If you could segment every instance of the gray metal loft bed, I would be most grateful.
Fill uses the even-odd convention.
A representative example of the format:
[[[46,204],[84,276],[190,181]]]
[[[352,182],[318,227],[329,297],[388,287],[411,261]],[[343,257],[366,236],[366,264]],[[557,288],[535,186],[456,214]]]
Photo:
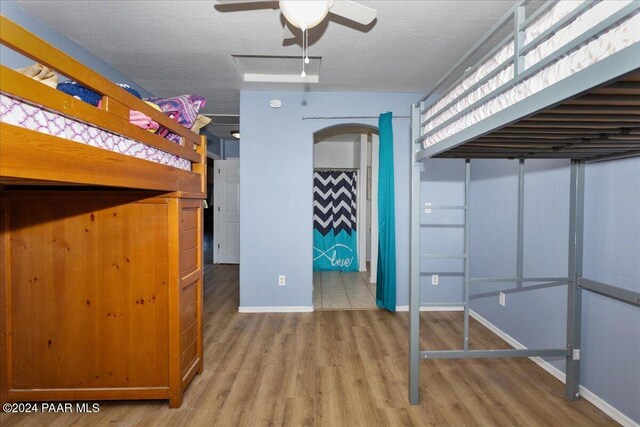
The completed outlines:
[[[640,306],[640,293],[582,278],[584,191],[585,163],[640,155],[640,0],[623,2],[597,1],[518,2],[437,84],[435,88],[412,107],[412,135],[414,158],[412,170],[411,227],[409,400],[413,404],[419,403],[419,363],[421,359],[556,356],[566,357],[566,398],[574,400],[579,398],[581,332],[581,298],[583,289]],[[564,283],[568,286],[566,348],[469,350],[469,289],[473,284],[489,282],[536,283]],[[519,193],[516,277],[484,278],[470,277],[469,229],[470,159],[519,159]],[[568,277],[523,277],[524,159],[550,159],[571,158]],[[465,212],[464,237],[464,254],[420,253],[420,174],[423,160],[433,157],[465,159],[465,203],[461,206],[428,206],[432,209],[459,209]],[[420,262],[422,258],[458,258],[464,260],[464,335],[461,350],[424,351],[419,348]]]

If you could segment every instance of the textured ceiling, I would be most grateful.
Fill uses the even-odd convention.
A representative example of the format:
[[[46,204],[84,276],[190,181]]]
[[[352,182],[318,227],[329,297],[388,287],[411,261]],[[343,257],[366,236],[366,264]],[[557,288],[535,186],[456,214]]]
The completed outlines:
[[[319,84],[243,83],[230,55],[259,55],[294,56],[302,54],[299,42],[283,42],[280,10],[270,8],[275,2],[268,3],[257,9],[241,10],[251,6],[221,6],[215,1],[22,1],[15,2],[53,28],[158,96],[169,96],[193,92],[206,97],[208,102],[204,112],[233,114],[239,112],[239,93],[240,89],[391,92],[426,92],[512,5],[514,1],[361,1],[378,11],[378,20],[368,27],[355,26],[340,18],[332,18],[310,31],[310,56],[321,57]]]

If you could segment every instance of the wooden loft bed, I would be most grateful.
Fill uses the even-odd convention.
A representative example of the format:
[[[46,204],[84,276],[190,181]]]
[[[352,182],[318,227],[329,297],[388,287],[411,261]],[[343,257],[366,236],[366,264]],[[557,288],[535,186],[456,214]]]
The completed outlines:
[[[566,361],[565,397],[573,401],[580,397],[580,370],[582,291],[586,290],[636,306],[640,305],[640,293],[583,277],[582,268],[585,174],[585,163],[640,156],[640,6],[640,2],[616,2],[596,1],[574,2],[561,0],[552,2],[519,1],[452,69],[434,88],[412,107],[412,156],[411,227],[409,401],[418,405],[420,360],[513,357],[564,357]],[[522,284],[567,286],[567,324],[566,347],[533,349],[469,349],[469,318],[470,288],[482,283],[513,283],[527,290]],[[514,277],[470,277],[470,177],[471,159],[513,159],[519,162],[518,187],[517,258]],[[523,272],[524,241],[524,167],[526,159],[558,159],[571,159],[567,275],[563,277],[526,277]],[[429,205],[430,209],[464,211],[464,240],[461,254],[422,253],[420,245],[421,211],[420,175],[423,161],[433,157],[465,159],[465,200],[462,206]],[[453,258],[463,261],[464,301],[453,305],[464,307],[462,350],[421,351],[419,312],[422,302],[420,296],[420,262],[424,259]],[[497,37],[505,37],[496,44],[488,42]],[[485,53],[478,53],[484,46],[491,49]],[[478,61],[468,59],[482,55]],[[464,70],[462,76],[453,70]]]
[[[84,86],[102,95],[103,108],[99,109],[55,89],[48,87],[4,66],[0,66],[0,91],[13,97],[126,137],[190,161],[192,165],[191,171],[162,166],[121,154],[99,149],[60,138],[38,134],[33,131],[4,123],[0,124],[1,145],[0,158],[0,184],[11,184],[32,180],[64,184],[91,185],[165,191],[174,191],[205,198],[206,139],[192,132],[100,75],[3,16],[0,19],[0,39],[4,45],[78,82]],[[182,141],[180,145],[135,126],[129,122],[130,110],[139,111],[150,117],[162,126],[181,137]]]
[[[202,298],[203,270],[202,247],[202,200],[206,197],[206,138],[194,133],[12,21],[0,15],[0,39],[2,44],[102,95],[100,109],[0,65],[0,94],[155,149],[191,166],[184,169],[139,158],[6,123],[0,123],[0,355],[0,401],[144,399],[168,399],[171,407],[180,407],[185,388],[203,368],[202,345]],[[178,144],[130,124],[130,110],[140,111],[181,138]]]

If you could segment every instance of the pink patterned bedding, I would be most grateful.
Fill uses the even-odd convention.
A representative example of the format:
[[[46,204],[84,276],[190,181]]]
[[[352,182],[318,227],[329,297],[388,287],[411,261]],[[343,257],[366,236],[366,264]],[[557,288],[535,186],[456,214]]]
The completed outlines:
[[[6,123],[96,147],[141,159],[186,170],[191,170],[191,162],[187,160],[139,142],[66,117],[7,96],[0,93],[0,122]]]

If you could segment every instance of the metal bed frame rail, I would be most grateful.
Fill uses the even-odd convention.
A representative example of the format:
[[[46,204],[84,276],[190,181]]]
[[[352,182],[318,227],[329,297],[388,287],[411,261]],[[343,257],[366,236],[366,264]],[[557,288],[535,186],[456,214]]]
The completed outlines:
[[[470,159],[465,160],[465,201],[463,206],[425,206],[431,209],[464,209],[464,250],[462,254],[420,253],[421,204],[420,199],[420,178],[422,161],[485,133],[561,101],[637,68],[637,59],[640,55],[640,43],[622,50],[555,85],[532,96],[515,107],[510,107],[427,148],[422,148],[422,143],[427,136],[457,119],[492,97],[532,75],[580,46],[587,41],[640,9],[640,2],[633,2],[530,68],[523,69],[522,62],[524,55],[598,2],[589,0],[524,46],[523,31],[555,3],[547,1],[529,17],[525,17],[525,1],[519,1],[449,72],[454,71],[484,43],[493,36],[512,18],[515,31],[495,47],[444,92],[451,90],[489,57],[510,42],[514,42],[514,55],[469,90],[478,86],[513,63],[514,75],[511,80],[452,117],[428,133],[422,134],[424,111],[437,101],[436,91],[449,75],[440,80],[434,89],[413,106],[411,114],[413,150],[411,189],[410,293],[409,398],[411,404],[419,404],[419,364],[421,359],[519,357],[566,357],[566,375],[565,396],[571,400],[579,399],[582,300],[582,289],[587,290],[634,305],[640,305],[640,293],[582,278],[585,160],[571,160],[570,197],[568,277],[523,277],[524,209],[524,159],[519,159],[518,188],[517,252],[516,277],[483,278],[470,276],[470,247],[469,230],[470,208]],[[567,285],[567,331],[565,348],[522,349],[497,349],[469,350],[469,305],[471,284],[500,283],[516,283],[519,290],[527,290],[523,283],[538,283],[530,288],[554,283]],[[458,258],[464,260],[464,335],[461,350],[420,351],[419,317],[421,305],[420,300],[420,260],[426,258]],[[445,105],[432,118],[447,110]],[[446,104],[452,106],[462,95]]]
[[[419,363],[421,359],[449,359],[527,357],[566,357],[566,375],[565,396],[571,400],[579,399],[582,296],[583,289],[630,304],[640,306],[640,293],[582,277],[585,168],[585,160],[571,160],[570,191],[568,277],[523,277],[524,209],[524,159],[519,159],[518,186],[517,254],[516,277],[470,277],[470,242],[469,235],[470,203],[470,159],[465,159],[465,202],[463,206],[428,205],[427,209],[464,210],[464,250],[463,254],[435,253],[420,253],[420,235],[421,221],[420,182],[421,162],[414,162],[412,167],[411,208],[410,311],[409,382],[409,401],[414,405],[419,403]],[[517,349],[469,349],[470,285],[484,283],[516,283],[518,289],[524,291],[555,284],[567,284],[567,328],[565,348]],[[462,350],[448,350],[428,351],[420,350],[419,307],[436,305],[442,307],[448,304],[420,304],[420,260],[426,258],[456,258],[464,260],[464,295],[463,308],[464,328]],[[413,120],[413,136],[418,131],[419,121]],[[418,108],[413,109],[414,120],[420,115]],[[530,287],[523,287],[523,283],[537,283]]]
[[[578,49],[590,40],[640,10],[640,2],[632,2],[528,68],[524,68],[524,58],[526,54],[550,38],[557,32],[603,0],[587,0],[528,43],[524,44],[524,32],[539,17],[553,7],[556,2],[545,2],[527,18],[525,14],[526,5],[531,0],[523,0],[517,2],[501,20],[463,56],[435,86],[418,101],[420,115],[414,119],[420,126],[413,141],[421,143],[428,137],[449,125],[503,92],[515,86],[560,59]],[[596,86],[637,68],[637,59],[640,55],[640,43],[631,46],[604,59],[577,73],[576,79],[568,78],[556,83],[553,91],[543,90],[529,97],[526,103],[521,102],[519,108],[507,108],[491,117],[487,118],[448,137],[429,147],[420,149],[416,154],[416,160],[427,158],[509,123],[514,120],[531,114],[543,108],[578,94],[584,90]],[[444,95],[450,92],[470,74],[475,71],[508,43],[513,43],[513,54],[481,79],[450,101],[426,120],[422,121],[422,115]],[[422,126],[445,112],[465,95],[472,92],[511,65],[515,66],[512,78],[427,132],[422,133]],[[448,77],[479,50],[481,46],[498,33],[509,21],[513,21],[513,31],[444,90],[439,92],[440,87]]]

